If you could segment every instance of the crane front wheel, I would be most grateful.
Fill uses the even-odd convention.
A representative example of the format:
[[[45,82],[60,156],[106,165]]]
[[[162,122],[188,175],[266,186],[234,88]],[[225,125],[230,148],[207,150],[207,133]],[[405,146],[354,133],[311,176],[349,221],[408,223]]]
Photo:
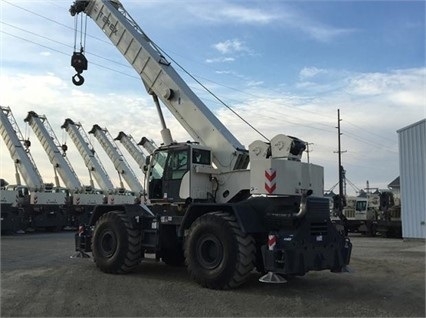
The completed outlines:
[[[92,240],[92,251],[94,260],[97,266],[103,271],[109,273],[123,273],[131,271],[140,263],[141,257],[141,243],[139,231],[133,228],[131,223],[126,215],[120,211],[111,211],[101,216],[96,223]]]

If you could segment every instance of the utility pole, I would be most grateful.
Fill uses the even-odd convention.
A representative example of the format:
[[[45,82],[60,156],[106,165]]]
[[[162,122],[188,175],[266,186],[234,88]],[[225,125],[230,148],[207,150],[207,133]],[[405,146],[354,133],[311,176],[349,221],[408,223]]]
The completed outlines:
[[[338,133],[338,152],[337,150],[338,156],[338,166],[339,186],[339,194],[338,213],[342,216],[343,207],[344,189],[343,191],[344,175],[344,170],[341,161],[341,154],[347,151],[341,151],[341,136],[342,134],[340,128],[340,124],[341,120],[340,115],[340,109],[338,109],[338,127],[337,125]]]

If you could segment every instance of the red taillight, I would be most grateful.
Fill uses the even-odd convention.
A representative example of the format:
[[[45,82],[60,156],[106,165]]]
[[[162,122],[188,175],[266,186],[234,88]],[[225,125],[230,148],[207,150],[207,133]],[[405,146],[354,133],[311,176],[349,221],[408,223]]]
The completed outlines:
[[[84,225],[80,225],[78,229],[78,235],[80,236],[84,233],[85,229]]]

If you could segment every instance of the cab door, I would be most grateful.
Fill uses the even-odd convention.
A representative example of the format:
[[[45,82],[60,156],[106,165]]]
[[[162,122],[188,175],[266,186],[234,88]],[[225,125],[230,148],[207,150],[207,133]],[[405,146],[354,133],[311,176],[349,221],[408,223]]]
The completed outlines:
[[[179,148],[158,151],[153,156],[153,162],[149,179],[149,198],[152,200],[164,200],[170,202],[180,201],[182,200],[179,196],[180,188],[183,176],[189,171],[189,147]]]
[[[167,199],[169,201],[179,201],[183,200],[179,196],[180,189],[183,177],[189,170],[189,148],[183,149],[178,149],[170,151],[167,162],[163,182],[163,199]]]

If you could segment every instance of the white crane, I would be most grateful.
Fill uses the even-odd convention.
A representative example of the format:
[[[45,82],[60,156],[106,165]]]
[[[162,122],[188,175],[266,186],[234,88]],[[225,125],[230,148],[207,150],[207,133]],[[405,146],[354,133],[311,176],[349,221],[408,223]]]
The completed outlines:
[[[91,186],[83,186],[77,176],[70,162],[66,156],[67,145],[61,145],[45,115],[39,115],[33,111],[30,111],[24,121],[29,124],[38,138],[54,168],[56,183],[59,188],[59,182],[58,173],[64,183],[66,188],[70,193],[72,197],[72,209],[70,209],[70,214],[74,224],[87,222],[90,217],[91,211],[94,206],[104,203],[105,196],[102,192],[92,188]]]
[[[142,171],[145,165],[146,157],[143,152],[141,148],[136,143],[133,137],[121,131],[118,135],[114,140],[118,140],[124,147],[129,153],[139,166]]]
[[[44,186],[43,180],[40,174],[32,156],[29,150],[31,143],[28,139],[24,139],[10,108],[6,107],[0,106],[1,111],[0,114],[0,120],[1,122],[0,131],[3,138],[9,151],[16,168],[16,181],[18,185],[21,184],[19,172],[21,174],[26,184],[31,191],[42,190]]]
[[[93,175],[98,185],[104,192],[107,197],[108,204],[113,204],[134,203],[134,198],[122,188],[115,188],[111,180],[98,156],[83,127],[80,123],[76,123],[71,119],[67,118],[61,128],[65,129],[75,144],[87,167],[91,176]]]
[[[135,174],[129,165],[108,131],[106,128],[102,128],[98,125],[96,123],[88,133],[93,134],[105,151],[111,160],[120,177],[121,177],[125,180],[131,191],[135,192],[137,196],[142,195],[144,191],[143,187],[137,178]]]
[[[141,140],[137,145],[141,145],[151,156],[157,148],[158,150],[158,147],[153,140],[151,140],[146,137],[142,137]]]
[[[40,173],[29,150],[31,143],[28,139],[24,139],[10,108],[1,106],[0,119],[1,123],[0,130],[2,136],[5,142],[15,166],[17,187],[13,187],[17,193],[16,195],[25,201],[25,197],[29,195],[29,204],[24,204],[24,208],[29,218],[28,222],[34,228],[38,227],[61,228],[66,222],[67,207],[69,200],[68,194],[62,189],[53,186],[53,183],[44,183]],[[27,191],[21,185],[21,180],[21,175],[28,189]]]
[[[268,271],[261,281],[285,281],[284,277],[302,275],[311,270],[324,270],[341,271],[350,262],[351,242],[329,219],[329,200],[323,197],[323,167],[300,161],[307,144],[297,138],[280,134],[267,141],[254,140],[246,149],[192,91],[175,70],[163,51],[146,35],[118,0],[75,0],[69,12],[78,19],[80,13],[84,13],[92,19],[133,67],[142,80],[148,93],[153,97],[160,119],[163,144],[150,156],[147,170],[149,207],[124,206],[116,210],[96,208],[90,225],[94,226],[93,234],[89,228],[79,236],[93,241],[93,254],[97,265],[105,272],[126,272],[137,266],[146,252],[153,252],[167,264],[186,264],[191,277],[202,286],[217,289],[236,287],[246,281],[255,265],[259,271]],[[160,100],[194,140],[194,142],[174,142],[162,116]],[[88,68],[82,47],[80,52],[74,52],[71,64],[77,72],[73,81],[79,80],[78,85],[82,84],[82,72]],[[104,244],[110,239],[104,235],[107,228],[116,237],[126,237],[113,253]],[[80,250],[87,246],[77,241],[76,248]],[[158,179],[152,171],[164,171]],[[114,257],[118,252],[123,257]],[[123,231],[117,230],[118,224]]]
[[[95,151],[95,150],[81,124],[80,123],[76,123],[72,120],[68,118],[61,127],[66,130],[69,135],[77,148],[85,163],[85,164],[89,171],[90,175],[93,175],[97,183],[101,189],[107,193],[114,191],[114,186],[101,162]]]

